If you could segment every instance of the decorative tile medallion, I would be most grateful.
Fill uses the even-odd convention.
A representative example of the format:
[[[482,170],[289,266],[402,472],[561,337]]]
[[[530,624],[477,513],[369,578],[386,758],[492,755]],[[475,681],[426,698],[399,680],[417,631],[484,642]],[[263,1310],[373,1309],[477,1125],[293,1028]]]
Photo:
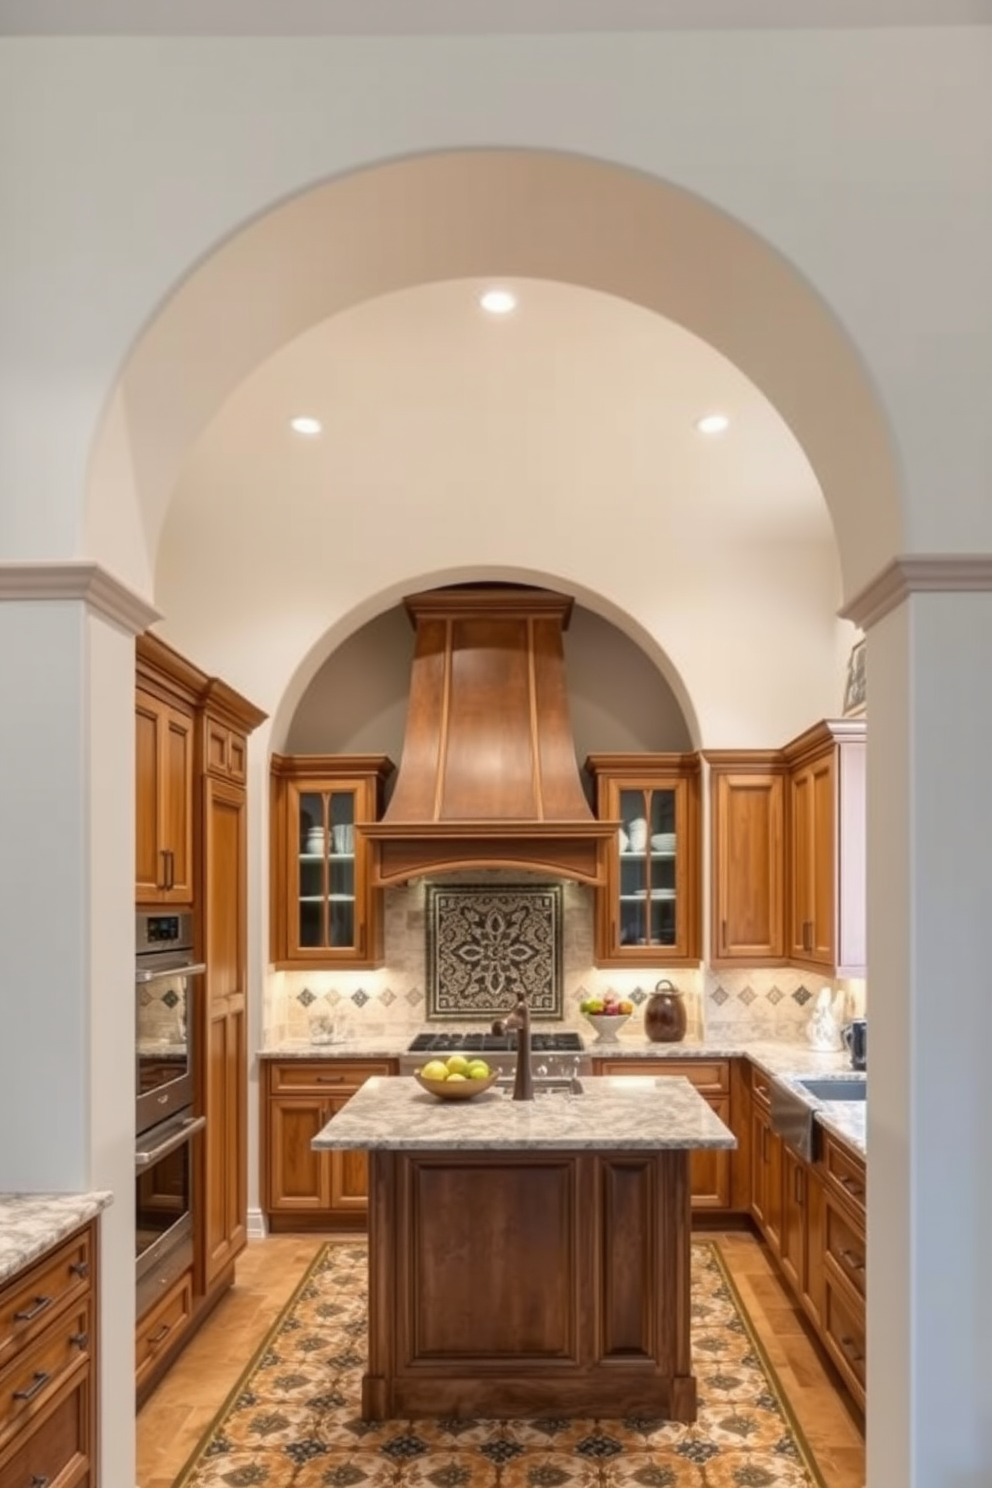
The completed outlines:
[[[545,1019],[563,1018],[562,975],[562,892],[560,884],[427,886],[427,1017],[433,1019],[494,1018],[511,1011],[518,991],[525,991],[532,1015]]]

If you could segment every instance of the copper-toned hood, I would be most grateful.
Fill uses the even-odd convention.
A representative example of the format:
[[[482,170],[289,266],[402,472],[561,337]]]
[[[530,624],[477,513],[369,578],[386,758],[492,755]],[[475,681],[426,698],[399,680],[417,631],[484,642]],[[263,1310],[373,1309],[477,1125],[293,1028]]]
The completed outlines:
[[[392,884],[439,871],[484,867],[521,868],[595,884],[605,880],[606,846],[618,824],[595,820],[582,790],[571,732],[562,636],[571,614],[572,599],[546,590],[480,587],[431,591],[408,597],[404,603],[417,630],[404,744],[395,789],[382,821],[360,828],[372,846],[374,883]]]

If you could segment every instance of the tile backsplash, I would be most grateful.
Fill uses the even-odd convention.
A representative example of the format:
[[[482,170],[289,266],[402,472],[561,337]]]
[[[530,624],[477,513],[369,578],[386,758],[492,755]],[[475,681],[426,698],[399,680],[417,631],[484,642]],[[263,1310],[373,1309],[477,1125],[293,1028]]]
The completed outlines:
[[[578,1008],[582,999],[611,990],[635,1003],[635,1012],[624,1031],[637,1036],[643,1007],[659,978],[667,975],[686,999],[688,1037],[802,1038],[815,996],[824,986],[843,991],[845,1017],[864,1012],[864,983],[843,983],[787,968],[721,971],[699,968],[598,969],[593,966],[593,901],[591,889],[567,881],[563,886],[563,1026],[590,1031]],[[425,990],[427,978],[426,889],[423,881],[385,892],[385,966],[373,972],[347,972],[327,970],[269,972],[266,983],[263,1025],[266,1044],[310,1039],[324,1032],[340,1038],[413,1033],[428,1023]],[[521,875],[495,870],[445,878],[451,883],[520,883]]]

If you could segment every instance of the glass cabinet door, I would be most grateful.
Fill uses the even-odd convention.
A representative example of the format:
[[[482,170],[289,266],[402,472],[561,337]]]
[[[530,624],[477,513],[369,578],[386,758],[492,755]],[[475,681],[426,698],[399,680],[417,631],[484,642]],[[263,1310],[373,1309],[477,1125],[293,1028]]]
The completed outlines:
[[[620,830],[618,932],[619,947],[677,947],[678,941],[676,856],[677,852],[677,790],[672,787],[620,788],[618,815],[622,823]]]
[[[298,847],[297,944],[302,949],[331,950],[352,950],[356,945],[358,930],[356,910],[356,844],[355,840],[356,794],[354,788],[301,790],[298,797]]]

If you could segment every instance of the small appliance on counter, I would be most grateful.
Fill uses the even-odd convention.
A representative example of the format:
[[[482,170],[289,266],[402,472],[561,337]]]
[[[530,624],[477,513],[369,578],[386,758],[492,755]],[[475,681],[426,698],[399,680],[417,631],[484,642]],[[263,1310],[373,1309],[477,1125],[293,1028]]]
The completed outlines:
[[[652,1042],[679,1042],[685,1037],[687,1022],[685,1003],[681,993],[668,978],[663,978],[656,985],[655,990],[645,1005],[644,1024],[646,1037]]]
[[[864,1072],[867,1068],[867,1018],[856,1018],[842,1029],[843,1041],[850,1054],[852,1068]]]

